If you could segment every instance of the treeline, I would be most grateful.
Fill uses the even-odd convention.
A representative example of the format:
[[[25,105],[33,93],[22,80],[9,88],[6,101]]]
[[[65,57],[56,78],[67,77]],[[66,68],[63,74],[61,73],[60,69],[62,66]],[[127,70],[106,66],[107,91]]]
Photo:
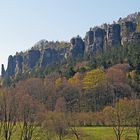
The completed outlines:
[[[105,106],[114,104],[118,99],[123,98],[130,98],[133,96],[134,92],[137,92],[136,98],[139,98],[139,91],[138,93],[139,85],[136,83],[140,82],[134,77],[137,77],[136,73],[132,71],[133,72],[129,72],[129,65],[127,64],[118,64],[106,70],[99,68],[92,70],[89,71],[82,74],[78,72],[74,74],[74,76],[68,79],[64,77],[57,73],[52,73],[45,78],[46,79],[35,78],[31,78],[27,80],[18,82],[15,86],[15,88],[22,86],[25,92],[44,103],[49,111],[54,111],[56,106],[60,101],[64,102],[65,106],[64,110],[66,111],[75,112],[91,112],[98,111],[104,108]]]

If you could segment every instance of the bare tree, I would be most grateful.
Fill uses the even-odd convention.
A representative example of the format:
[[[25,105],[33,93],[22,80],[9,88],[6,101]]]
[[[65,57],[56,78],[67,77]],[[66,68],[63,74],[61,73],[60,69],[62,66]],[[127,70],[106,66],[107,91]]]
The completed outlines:
[[[0,102],[0,114],[1,128],[2,136],[3,136],[5,140],[11,140],[11,136],[13,135],[14,129],[16,125],[17,117],[17,107],[15,95],[15,90],[11,88],[9,89],[4,89],[1,91]]]
[[[19,115],[19,121],[21,122],[20,126],[21,130],[21,133],[20,140],[31,140],[33,136],[34,131],[35,131],[37,126],[39,125],[40,113],[41,107],[37,101],[32,98],[32,97],[28,95],[24,95],[20,101],[19,108],[20,106]]]
[[[50,130],[48,131],[51,131],[57,135],[59,140],[64,140],[65,137],[67,133],[66,129],[68,128],[67,122],[66,119],[65,114],[61,112],[53,111],[55,112],[48,112],[47,114],[46,121],[47,119],[45,126],[46,124],[46,128]]]
[[[122,111],[120,102],[117,102],[114,108],[110,106],[106,107],[105,108],[103,111],[103,112],[105,116],[106,122],[107,124],[112,126],[116,137],[116,140],[121,140],[122,135],[123,137],[123,131],[124,133],[126,119]]]
[[[138,140],[140,139],[140,100],[135,98],[136,99],[131,100],[133,101],[133,108],[132,112],[131,110],[132,114],[130,117],[132,117],[132,124],[135,128],[136,135],[137,139]]]

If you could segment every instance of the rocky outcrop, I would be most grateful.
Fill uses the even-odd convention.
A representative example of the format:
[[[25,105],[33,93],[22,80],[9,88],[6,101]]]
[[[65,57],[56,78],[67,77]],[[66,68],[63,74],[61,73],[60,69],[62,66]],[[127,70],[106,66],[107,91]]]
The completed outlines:
[[[121,24],[121,36],[122,40],[121,38],[121,44],[124,45],[126,43],[131,42],[131,39],[132,35],[136,30],[136,23],[135,23],[131,21],[127,21],[122,23]]]
[[[3,78],[5,76],[6,72],[3,64],[2,63],[1,70],[1,77]]]
[[[68,52],[68,48],[55,48],[43,46],[42,47],[42,49],[36,48],[39,46],[41,47],[39,44],[36,44],[35,48],[33,48],[30,50],[23,53],[19,53],[14,56],[12,56],[10,55],[8,59],[8,66],[6,72],[4,72],[4,65],[2,65],[1,74],[3,78],[5,75],[9,76],[13,76],[24,73],[24,72],[28,72],[34,68],[37,67],[45,68],[48,65],[60,62],[61,61],[66,58],[65,57],[66,52]],[[46,43],[45,44],[46,46]]]
[[[34,68],[37,64],[38,62],[39,64],[40,55],[40,51],[38,50],[30,50],[29,52],[28,50],[27,58],[27,62],[30,69]]]
[[[45,50],[44,50],[42,55],[41,60],[40,66],[44,68],[46,65],[52,64],[58,61],[59,59],[59,54],[58,53],[55,49],[49,48]]]
[[[23,56],[21,55],[16,55],[16,62],[15,75],[20,74],[22,73],[23,69]]]
[[[77,36],[78,37],[75,37],[70,40],[71,44],[70,51],[69,53],[70,57],[74,59],[79,57],[83,57],[85,48],[84,42],[81,37]]]
[[[89,46],[93,45],[94,41],[94,32],[91,27],[90,30],[86,33],[85,40],[85,46]],[[86,50],[87,52],[87,47]]]
[[[120,18],[118,22],[117,23],[109,24],[104,24],[99,27],[90,28],[89,32],[88,30],[83,40],[80,36],[74,37],[69,41],[71,42],[63,42],[55,41],[57,42],[52,41],[42,40],[36,43],[32,48],[32,49],[23,53],[19,53],[14,56],[9,56],[8,60],[8,64],[6,72],[5,73],[4,66],[3,64],[1,74],[3,78],[4,76],[5,75],[10,76],[14,76],[20,73],[28,72],[34,68],[37,67],[45,68],[47,65],[59,63],[64,60],[68,59],[69,57],[71,60],[75,60],[78,58],[82,58],[86,53],[91,56],[98,52],[101,53],[107,49],[108,48],[113,47],[117,47],[129,43],[133,42],[134,43],[140,43],[140,13],[135,13],[123,19]]]
[[[120,46],[121,42],[121,38],[120,33],[121,33],[121,29],[119,24],[111,24],[113,25],[109,25],[107,35],[107,45],[111,47],[114,46]]]
[[[14,76],[15,74],[16,63],[15,56],[13,57],[11,54],[8,59],[8,64],[6,72],[7,77],[8,76]]]
[[[94,52],[98,52],[97,51],[101,52],[103,51],[104,41],[105,34],[106,34],[104,29],[96,27],[97,28],[89,29],[91,30],[87,32],[85,38],[85,47],[86,53],[90,53],[90,54]]]

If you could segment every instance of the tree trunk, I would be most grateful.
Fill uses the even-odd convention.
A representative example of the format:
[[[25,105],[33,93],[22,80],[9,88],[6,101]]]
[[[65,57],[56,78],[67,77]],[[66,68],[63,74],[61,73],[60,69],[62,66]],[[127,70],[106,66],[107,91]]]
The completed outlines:
[[[138,133],[137,136],[137,140],[139,140],[140,136]]]
[[[121,140],[121,136],[119,134],[118,136],[118,140]]]
[[[71,129],[77,140],[80,140],[80,137],[79,137],[78,133],[75,128],[71,128]]]
[[[75,133],[76,139],[79,140],[80,140],[79,136],[77,136],[79,135]]]
[[[140,128],[138,126],[136,129],[137,140],[139,140],[140,138]]]

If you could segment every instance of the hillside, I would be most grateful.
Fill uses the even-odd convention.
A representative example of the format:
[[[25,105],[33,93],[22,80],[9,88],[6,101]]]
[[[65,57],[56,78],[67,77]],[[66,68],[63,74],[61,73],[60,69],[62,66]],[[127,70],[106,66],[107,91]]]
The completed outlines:
[[[90,140],[94,139],[99,140],[103,139],[130,140],[136,139],[139,140],[140,136],[140,13],[135,13],[122,18],[112,24],[105,24],[91,28],[86,33],[85,37],[81,38],[79,35],[70,39],[70,42],[41,40],[34,44],[32,48],[24,52],[17,52],[14,56],[10,55],[8,59],[8,65],[5,71],[4,65],[2,65],[0,84],[0,139],[10,140],[14,140],[18,139],[23,140],[62,140],[66,139],[81,140]]]
[[[121,18],[116,22],[112,24],[105,24],[91,28],[90,29],[86,34],[84,38],[82,39],[79,35],[70,39],[70,42],[56,42],[52,41],[42,40],[38,42],[29,50],[25,52],[20,52],[13,56],[10,55],[8,59],[8,65],[5,71],[4,65],[2,65],[2,69],[1,76],[3,77],[5,76],[12,77],[23,74],[27,73],[29,74],[32,70],[36,68],[40,69],[44,71],[46,67],[50,66],[56,66],[61,67],[65,64],[70,64],[69,60],[70,61],[73,61],[77,63],[79,60],[84,61],[84,60],[88,61],[92,60],[93,57],[96,57],[97,54],[100,55],[104,54],[110,50],[110,49],[115,48],[123,47],[129,44],[139,44],[140,42],[140,14],[139,12],[134,14],[129,15],[125,18]],[[110,55],[113,53],[111,50]],[[60,72],[62,70],[58,68]],[[127,59],[126,61],[129,63]]]

